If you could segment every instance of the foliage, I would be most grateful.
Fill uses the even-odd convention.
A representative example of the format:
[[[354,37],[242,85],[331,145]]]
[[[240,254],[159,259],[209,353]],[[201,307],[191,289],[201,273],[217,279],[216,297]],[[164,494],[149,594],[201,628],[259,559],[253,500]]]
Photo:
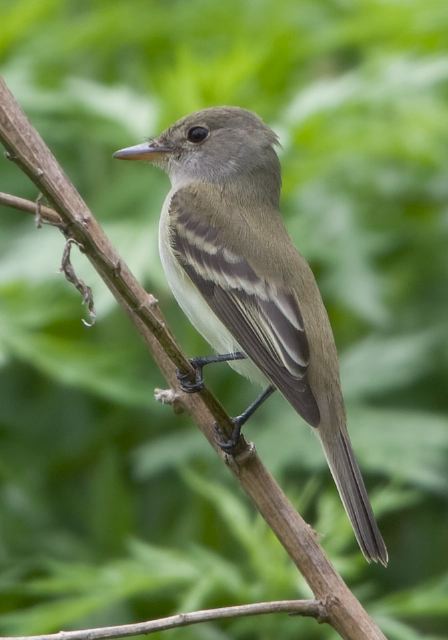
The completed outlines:
[[[274,470],[291,498],[322,536],[322,542],[337,566],[392,640],[448,637],[448,567],[446,563],[448,426],[447,277],[447,180],[448,10],[440,0],[389,1],[301,0],[206,1],[118,0],[103,1],[1,0],[1,72],[137,276],[154,292],[182,344],[191,355],[208,351],[175,306],[163,278],[157,254],[157,218],[168,184],[166,177],[146,167],[112,162],[112,150],[140,141],[190,110],[214,104],[238,104],[259,112],[281,135],[284,184],[282,205],[290,232],[313,266],[327,304],[338,343],[351,432],[392,559],[388,571],[364,564],[314,438],[281,398],[273,398],[247,429],[269,467]],[[57,273],[64,241],[53,228],[35,229],[31,219],[4,209],[0,215],[0,496],[1,632],[20,634],[134,621],[189,609],[265,599],[308,596],[307,586],[185,415],[177,416],[154,402],[151,389],[164,384],[125,318],[82,256],[74,256],[76,270],[93,287],[99,315],[95,328],[83,328],[79,296]],[[334,632],[312,621],[285,616],[224,622],[170,633],[183,638],[335,638]],[[255,393],[223,366],[207,373],[209,382],[231,412],[238,412]],[[33,199],[38,194],[11,162],[1,161],[0,189]]]

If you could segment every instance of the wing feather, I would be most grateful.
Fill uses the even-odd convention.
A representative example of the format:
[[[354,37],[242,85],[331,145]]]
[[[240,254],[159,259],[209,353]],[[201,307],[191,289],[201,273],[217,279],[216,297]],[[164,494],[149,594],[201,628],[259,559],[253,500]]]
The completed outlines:
[[[307,380],[307,369],[309,362],[309,347],[297,299],[293,292],[269,282],[258,274],[244,257],[236,254],[225,246],[218,229],[210,226],[193,211],[186,209],[184,197],[180,206],[173,197],[170,208],[170,242],[176,258],[216,315],[226,326],[246,354],[266,376],[287,398],[309,423],[316,426],[320,419],[318,407]]]

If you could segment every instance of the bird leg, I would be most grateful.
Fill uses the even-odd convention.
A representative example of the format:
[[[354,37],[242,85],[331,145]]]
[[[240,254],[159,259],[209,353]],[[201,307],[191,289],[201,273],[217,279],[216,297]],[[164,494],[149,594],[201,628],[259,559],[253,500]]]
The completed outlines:
[[[176,371],[176,376],[182,390],[186,393],[195,393],[203,389],[204,385],[203,372],[203,367],[209,364],[245,359],[246,355],[240,352],[233,353],[221,354],[211,356],[191,358],[189,361],[195,371],[194,380],[191,380],[191,372],[183,372],[178,369]]]
[[[233,425],[233,429],[230,438],[225,438],[219,425],[215,425],[215,429],[220,439],[217,442],[221,449],[227,453],[232,454],[238,443],[240,436],[242,427],[271,394],[275,391],[275,387],[273,385],[269,385],[247,408],[243,413],[231,419]]]

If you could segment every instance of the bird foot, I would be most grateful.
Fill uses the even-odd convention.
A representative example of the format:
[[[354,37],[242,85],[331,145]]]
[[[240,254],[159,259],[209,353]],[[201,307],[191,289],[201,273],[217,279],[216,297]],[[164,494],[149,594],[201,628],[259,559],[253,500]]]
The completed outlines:
[[[240,415],[235,418],[232,418],[231,421],[234,426],[230,437],[225,434],[219,425],[215,422],[214,428],[217,438],[216,442],[219,447],[226,453],[230,455],[234,454],[238,444],[240,438],[242,426],[240,419]]]
[[[181,390],[186,393],[196,393],[200,391],[204,388],[204,381],[202,372],[203,364],[200,359],[193,359],[188,360],[194,369],[193,380],[191,372],[184,372],[177,369],[176,372],[176,377],[179,383]]]

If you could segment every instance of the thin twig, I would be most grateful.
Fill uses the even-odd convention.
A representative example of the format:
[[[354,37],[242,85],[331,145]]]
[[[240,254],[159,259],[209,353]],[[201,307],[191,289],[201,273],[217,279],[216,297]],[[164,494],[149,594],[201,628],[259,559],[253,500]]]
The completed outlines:
[[[35,216],[39,213],[42,222],[59,227],[64,226],[60,216],[52,209],[37,202],[33,202],[29,200],[6,193],[0,191],[0,204],[29,213]],[[37,197],[40,198],[41,194]]]
[[[74,244],[81,248],[83,247],[79,242],[72,238],[69,238],[66,242],[63,253],[60,270],[64,275],[68,282],[74,285],[75,287],[81,294],[83,303],[87,305],[89,316],[89,321],[82,319],[82,323],[87,327],[91,327],[95,324],[96,318],[96,314],[92,289],[82,280],[78,277],[71,262],[71,249]]]
[[[38,230],[42,227],[42,206],[43,194],[40,193],[37,197],[35,201],[36,208],[35,217],[35,225]]]
[[[176,369],[194,372],[171,334],[157,306],[148,302],[148,296],[114,248],[80,196],[39,135],[31,125],[4,82],[0,78],[0,138],[13,160],[29,177],[55,208],[70,231],[70,236],[82,244],[84,252],[133,322],[170,386],[177,388]],[[325,602],[329,624],[346,640],[386,640],[384,635],[349,589],[327,558],[312,530],[297,512],[254,450],[242,438],[241,451],[245,455],[232,458],[231,470],[301,572],[317,599]],[[198,426],[218,453],[226,459],[216,442],[214,428],[215,422],[229,434],[232,429],[232,423],[220,404],[208,390],[204,389],[199,393],[184,397],[184,404]]]
[[[35,202],[5,193],[0,191],[0,204],[35,215],[36,228],[40,229],[43,223],[49,224],[61,228],[65,233],[66,227],[60,217],[54,210],[42,205],[43,193],[39,194]],[[87,306],[89,315],[89,320],[82,319],[82,323],[87,327],[91,327],[95,324],[96,318],[93,295],[91,288],[87,285],[77,276],[70,259],[71,248],[73,243],[79,246],[81,245],[72,238],[68,238],[65,245],[60,269],[67,281],[74,285],[81,294],[83,302]]]
[[[53,634],[29,636],[12,636],[0,637],[0,640],[95,640],[112,639],[143,634],[149,634],[175,628],[221,619],[280,613],[285,613],[304,616],[313,617],[320,622],[326,622],[326,613],[324,604],[316,600],[287,600],[283,601],[263,602],[250,604],[203,610],[187,613],[183,613],[155,620],[131,624],[71,631],[62,631]]]

